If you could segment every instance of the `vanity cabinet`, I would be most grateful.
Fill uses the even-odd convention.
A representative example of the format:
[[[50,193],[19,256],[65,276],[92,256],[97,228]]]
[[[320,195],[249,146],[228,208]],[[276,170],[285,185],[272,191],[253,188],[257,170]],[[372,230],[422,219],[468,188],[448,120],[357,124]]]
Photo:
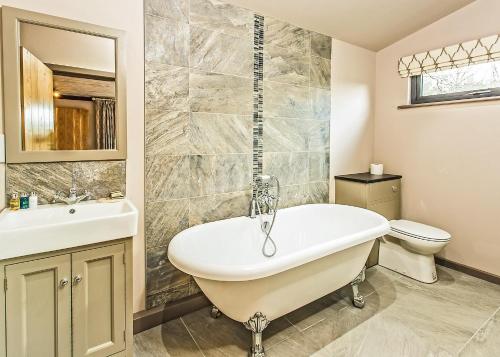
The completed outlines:
[[[388,220],[401,219],[401,180],[402,176],[386,174],[382,175],[372,175],[368,173],[358,173],[360,174],[343,175],[335,176],[335,203],[342,204],[365,208],[376,212],[382,215]],[[367,262],[367,267],[378,264],[379,241],[376,240],[373,247]]]
[[[1,320],[0,335],[4,330],[5,346],[0,355],[9,357],[32,356],[41,357],[68,356],[79,357],[132,356],[131,261],[131,239],[104,243],[86,247],[13,259],[0,263],[4,281],[3,295],[0,300],[4,305],[3,311],[5,318]]]

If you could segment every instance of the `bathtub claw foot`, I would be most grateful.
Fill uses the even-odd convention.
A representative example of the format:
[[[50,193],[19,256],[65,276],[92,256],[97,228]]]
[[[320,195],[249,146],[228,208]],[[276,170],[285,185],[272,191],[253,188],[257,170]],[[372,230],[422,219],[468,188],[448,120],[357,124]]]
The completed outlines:
[[[353,305],[358,308],[363,308],[365,305],[364,297],[359,293],[359,284],[363,282],[365,279],[365,275],[366,267],[363,267],[362,271],[356,277],[351,283],[352,291],[353,289]]]
[[[353,305],[358,308],[362,309],[365,305],[364,297],[362,295],[358,295],[353,298]]]
[[[210,316],[215,319],[216,319],[222,315],[221,311],[214,305],[211,308],[210,312]]]
[[[246,322],[244,324],[245,327],[252,332],[252,345],[249,352],[249,357],[265,357],[265,353],[263,345],[262,337],[262,333],[265,328],[269,325],[270,321],[266,317],[266,316],[259,312],[258,312]]]

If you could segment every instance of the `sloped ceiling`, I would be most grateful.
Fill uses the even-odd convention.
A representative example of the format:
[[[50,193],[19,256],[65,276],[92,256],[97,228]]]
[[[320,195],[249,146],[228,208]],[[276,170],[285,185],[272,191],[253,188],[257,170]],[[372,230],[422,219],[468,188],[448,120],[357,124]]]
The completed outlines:
[[[307,28],[371,50],[377,51],[432,23],[441,18],[475,1],[476,0],[226,0],[227,2],[247,8],[259,13],[281,19],[301,27]]]

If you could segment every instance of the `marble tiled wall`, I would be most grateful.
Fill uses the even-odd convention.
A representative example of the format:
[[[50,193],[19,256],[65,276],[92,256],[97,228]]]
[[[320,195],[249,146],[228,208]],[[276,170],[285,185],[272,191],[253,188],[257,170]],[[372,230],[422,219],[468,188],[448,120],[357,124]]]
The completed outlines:
[[[145,175],[146,281],[147,309],[199,292],[192,278],[175,269],[167,260],[167,246],[174,235],[184,229],[197,224],[247,214],[251,195],[253,138],[254,12],[214,0],[145,0],[145,100],[146,162]],[[270,19],[264,30],[264,171],[275,173],[284,183],[284,205],[324,201],[328,196],[328,122],[330,110],[329,87],[330,38],[276,20]]]
[[[273,18],[265,17],[264,36],[264,89],[263,114],[264,118],[263,141],[264,154],[263,161],[263,169],[264,173],[277,175],[282,186],[282,196],[281,207],[291,206],[308,203],[320,203],[328,201],[329,185],[329,137],[331,102],[330,88],[331,72],[331,38],[327,36],[300,28]]]
[[[125,161],[84,161],[80,162],[60,162],[38,163],[14,164],[7,164],[6,181],[6,190],[7,196],[12,192],[27,192],[36,191],[38,195],[40,204],[48,204],[52,199],[56,191],[68,192],[74,178],[76,187],[79,191],[88,190],[93,199],[108,197],[111,191],[120,191],[124,194],[126,193],[125,180],[126,176],[125,169],[126,165]]]
[[[146,120],[146,194],[145,213],[147,277],[147,308],[195,293],[199,290],[190,277],[175,269],[166,259],[168,243],[175,234],[192,225],[245,214],[250,198],[252,140],[253,38],[253,13],[218,1],[198,0],[145,0],[145,39],[146,81],[145,86]]]

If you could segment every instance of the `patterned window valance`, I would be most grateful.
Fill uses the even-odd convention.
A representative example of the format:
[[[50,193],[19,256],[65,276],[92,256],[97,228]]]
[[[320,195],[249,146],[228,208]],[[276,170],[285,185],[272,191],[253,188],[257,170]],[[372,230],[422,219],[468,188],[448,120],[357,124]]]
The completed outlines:
[[[450,46],[404,57],[399,59],[398,67],[400,76],[404,78],[421,74],[435,72],[440,70],[454,68],[484,62],[500,60],[500,35],[494,35]]]

